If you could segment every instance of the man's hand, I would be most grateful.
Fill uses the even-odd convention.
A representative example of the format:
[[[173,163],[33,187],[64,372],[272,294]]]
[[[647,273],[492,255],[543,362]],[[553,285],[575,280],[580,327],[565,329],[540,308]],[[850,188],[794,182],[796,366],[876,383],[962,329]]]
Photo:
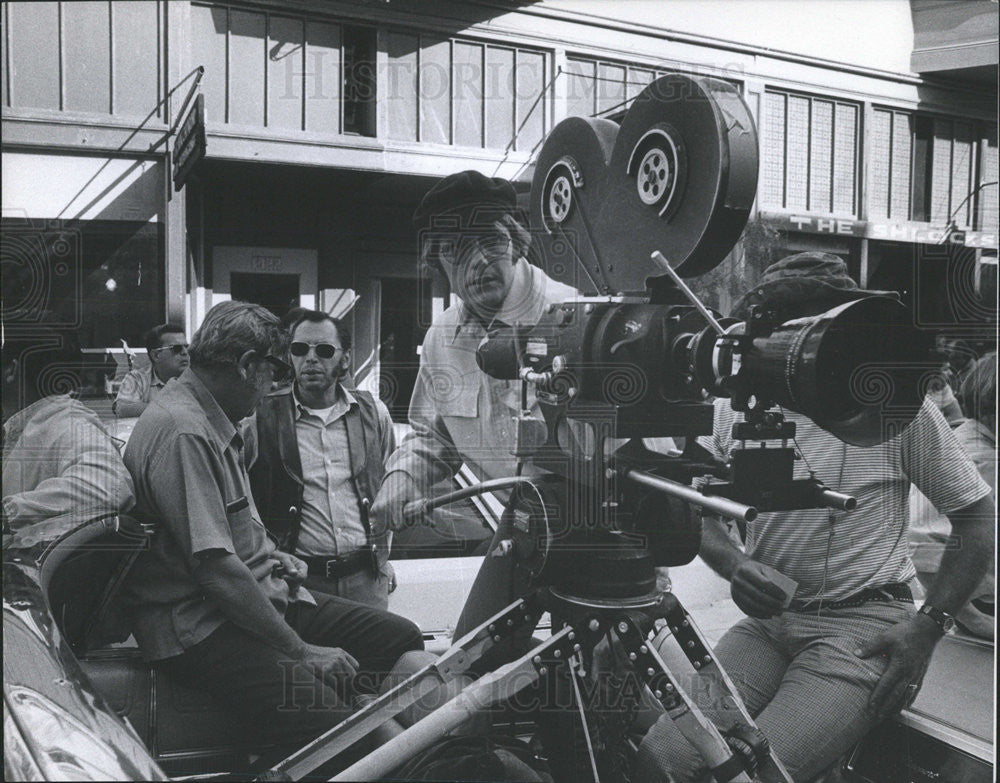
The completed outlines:
[[[422,495],[416,481],[408,473],[397,471],[386,476],[377,495],[371,510],[371,518],[373,522],[373,528],[380,531],[389,530],[398,530],[406,526],[407,522],[403,516],[403,508],[407,502],[419,499]]]
[[[731,579],[731,594],[734,601],[741,610],[748,615],[760,619],[766,619],[781,614],[784,607],[785,592],[779,585],[772,581],[766,570],[761,564],[746,557],[735,567]]]
[[[303,583],[307,576],[308,570],[308,566],[305,562],[291,554],[277,549],[272,555],[278,562],[275,573],[286,581],[292,589],[296,588]]]
[[[531,233],[525,228],[511,215],[504,215],[503,221],[495,221],[494,226],[500,233],[508,236],[512,241],[514,247],[515,259],[527,256],[531,243]]]
[[[859,658],[869,658],[879,653],[888,659],[888,664],[868,702],[867,710],[878,719],[882,720],[911,704],[917,694],[934,648],[942,633],[935,623],[921,615],[894,625],[854,652]]]
[[[305,643],[297,658],[310,671],[331,687],[341,693],[346,682],[355,676],[358,670],[358,662],[348,653],[340,648],[326,647]]]

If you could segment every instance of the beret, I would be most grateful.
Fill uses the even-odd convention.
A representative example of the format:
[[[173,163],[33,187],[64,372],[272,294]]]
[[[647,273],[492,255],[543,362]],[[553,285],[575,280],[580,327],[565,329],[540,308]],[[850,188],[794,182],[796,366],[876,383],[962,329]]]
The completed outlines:
[[[786,257],[766,268],[756,286],[736,301],[731,312],[734,317],[746,319],[753,306],[760,305],[781,311],[793,311],[799,315],[809,312],[817,313],[846,302],[870,296],[898,296],[895,292],[861,289],[849,275],[847,265],[840,257],[826,252],[808,251]]]
[[[418,230],[431,227],[435,218],[446,215],[458,218],[460,227],[489,225],[504,213],[514,213],[517,208],[516,192],[511,184],[504,179],[487,177],[477,171],[469,170],[447,176],[434,185],[423,198],[413,216],[413,224]]]

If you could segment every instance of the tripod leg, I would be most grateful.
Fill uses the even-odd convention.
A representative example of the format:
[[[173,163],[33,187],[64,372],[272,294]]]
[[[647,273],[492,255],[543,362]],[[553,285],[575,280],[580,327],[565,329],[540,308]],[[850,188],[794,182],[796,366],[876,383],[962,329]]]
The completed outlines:
[[[727,697],[743,725],[759,732],[737,689],[721,665],[704,636],[682,604],[671,594],[665,604],[665,616],[669,628],[681,649],[688,658],[694,668],[703,674],[715,676],[728,692]],[[783,781],[783,783],[792,783],[792,778],[775,754],[767,747],[759,756],[760,769],[758,773],[765,781]]]
[[[445,683],[450,682],[463,673],[486,652],[524,627],[534,628],[543,612],[530,597],[516,601],[475,628],[454,644],[433,663],[420,670],[340,723],[336,726],[277,764],[273,769],[284,773],[294,780],[298,780],[346,749],[376,728]]]
[[[495,703],[509,698],[526,687],[535,683],[549,672],[545,664],[551,655],[554,660],[564,659],[572,652],[573,628],[566,627],[520,658],[484,676],[468,686],[452,700],[334,777],[334,781],[379,780],[472,716],[478,714]]]
[[[701,711],[690,697],[675,681],[660,655],[647,642],[645,637],[631,618],[625,617],[614,626],[615,633],[622,642],[632,667],[664,707],[668,715],[689,743],[698,750],[711,770],[714,778],[719,783],[734,781],[750,782],[752,778],[746,771],[740,757],[733,753],[720,731]]]

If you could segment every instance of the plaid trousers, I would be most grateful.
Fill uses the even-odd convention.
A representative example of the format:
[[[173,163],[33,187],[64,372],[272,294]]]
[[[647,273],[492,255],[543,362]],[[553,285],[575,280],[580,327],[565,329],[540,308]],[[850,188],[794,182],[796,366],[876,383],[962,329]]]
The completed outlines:
[[[865,711],[867,702],[887,664],[885,657],[857,658],[852,651],[888,628],[914,615],[913,603],[898,602],[886,603],[870,602],[858,607],[810,613],[788,612],[765,621],[746,617],[727,631],[714,651],[774,751],[795,781],[809,781],[827,770],[875,725],[875,719]],[[667,715],[661,715],[640,744],[632,779],[634,783],[661,783],[666,780],[699,782],[713,779],[699,753],[687,742]],[[697,674],[669,636],[659,644],[661,655],[702,711],[719,727],[725,729],[735,722],[721,698],[720,685],[711,673]]]

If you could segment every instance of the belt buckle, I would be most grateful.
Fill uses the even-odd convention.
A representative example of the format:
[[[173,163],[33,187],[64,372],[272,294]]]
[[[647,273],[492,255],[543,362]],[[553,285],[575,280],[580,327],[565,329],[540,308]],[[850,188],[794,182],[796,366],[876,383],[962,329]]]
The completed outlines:
[[[325,578],[330,579],[336,578],[331,574],[331,568],[335,568],[339,563],[339,558],[333,558],[326,561],[325,566]]]

